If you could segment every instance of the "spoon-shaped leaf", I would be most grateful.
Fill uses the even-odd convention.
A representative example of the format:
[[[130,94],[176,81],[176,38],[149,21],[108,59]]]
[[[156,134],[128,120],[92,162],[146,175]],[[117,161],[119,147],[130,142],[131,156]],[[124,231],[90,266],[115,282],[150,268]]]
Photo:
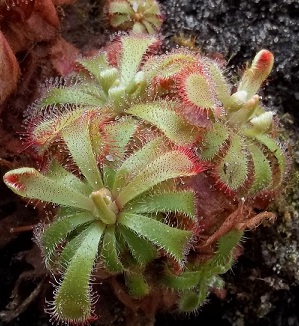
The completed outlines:
[[[98,247],[104,230],[103,226],[99,223],[94,223],[78,236],[78,241],[79,245],[69,263],[65,272],[62,277],[62,281],[57,288],[54,294],[53,306],[48,310],[52,310],[53,317],[61,322],[84,323],[91,317],[93,300],[90,287],[90,282],[91,274],[98,251]]]
[[[192,236],[192,232],[171,227],[163,223],[148,217],[138,214],[122,213],[119,218],[119,223],[124,226],[135,232],[139,237],[143,237],[147,239],[153,243],[160,248],[164,249],[167,253],[174,257],[177,261],[181,262],[184,257],[184,251],[188,242]]]
[[[160,183],[169,179],[194,175],[203,170],[202,166],[194,160],[188,152],[183,150],[177,149],[165,153],[153,161],[133,179],[121,190],[116,200],[119,207],[124,207],[125,204],[147,190]]]
[[[61,88],[54,88],[50,89],[45,97],[40,102],[39,106],[45,106],[57,104],[68,104],[96,106],[98,107],[103,105],[106,101],[106,97],[102,90],[100,89],[98,85],[94,85],[90,84],[86,85],[85,84],[81,85],[70,86]]]
[[[90,211],[94,211],[94,205],[91,199],[83,195],[75,189],[68,186],[56,179],[52,179],[43,175],[34,168],[28,168],[21,168],[7,172],[4,176],[4,181],[7,186],[18,195],[32,199],[36,199],[61,205],[75,207]]]
[[[124,268],[118,256],[117,244],[115,234],[115,227],[114,225],[110,225],[106,227],[102,245],[101,255],[101,259],[103,259],[108,270],[112,272],[121,272]]]
[[[109,162],[109,166],[117,167],[123,162],[126,151],[126,147],[128,143],[133,136],[135,131],[137,130],[138,124],[134,121],[132,117],[125,117],[115,122],[111,122],[103,127],[106,141],[109,142],[109,153],[106,157]]]
[[[82,173],[92,188],[96,190],[102,188],[103,184],[101,176],[99,171],[94,153],[91,142],[89,127],[92,118],[91,114],[86,113],[81,119],[76,120],[73,124],[62,130],[62,136],[70,152],[72,157]]]
[[[38,118],[34,116],[29,123],[29,130],[28,134],[29,142],[35,145],[40,153],[46,150],[49,146],[52,143],[61,135],[61,131],[66,127],[82,116],[85,110],[86,109],[80,108],[76,108],[76,109],[72,106],[65,106],[63,110],[54,110],[56,111],[49,114],[42,114],[41,112],[37,113]],[[37,119],[37,121],[34,120]]]
[[[182,145],[186,145],[194,143],[197,139],[197,133],[195,128],[189,124],[183,119],[175,112],[175,104],[171,102],[156,102],[145,104],[141,104],[135,105],[128,109],[126,112],[140,118],[145,121],[149,122],[155,126],[160,130],[171,140],[177,144]]]
[[[147,37],[139,35],[132,35],[128,37],[124,37],[121,39],[122,45],[122,53],[120,65],[120,83],[123,85],[127,85],[134,77],[141,63],[142,58],[150,46],[154,45],[157,41],[156,37],[151,37],[147,36]]]
[[[156,258],[157,254],[156,249],[151,242],[150,242],[146,239],[139,236],[133,231],[119,224],[119,230],[127,244],[129,248],[129,249],[133,256],[140,265],[144,265]]]
[[[87,224],[95,220],[94,215],[89,212],[82,212],[74,210],[69,208],[65,209],[61,208],[59,214],[59,218],[47,227],[46,228],[39,239],[38,239],[41,246],[42,246],[42,250],[45,257],[45,263],[49,269],[51,265],[56,252],[57,247],[64,241],[70,233],[80,226]]]
[[[79,64],[83,66],[84,68],[88,70],[88,72],[94,76],[98,82],[101,82],[101,71],[105,69],[109,68],[109,65],[106,53],[100,53],[100,54],[94,57],[89,58],[85,58],[78,60]]]
[[[234,135],[231,141],[231,145],[220,163],[216,168],[220,181],[224,186],[226,188],[233,191],[243,186],[247,179],[248,173],[248,157],[246,149],[244,145],[243,139],[238,135]]]
[[[271,184],[272,178],[272,173],[270,164],[267,158],[259,147],[253,144],[248,145],[253,162],[254,168],[254,179],[253,184],[252,184],[250,189],[250,193],[255,194],[259,191],[263,189],[265,189]]]
[[[274,189],[279,187],[283,182],[284,181],[287,169],[287,162],[286,155],[282,148],[281,148],[276,140],[272,138],[265,134],[260,134],[255,136],[255,139],[259,141],[262,144],[273,154],[277,161],[277,170],[273,168],[271,169],[275,171],[274,175],[273,173],[273,178],[271,188]]]
[[[163,192],[155,193],[147,192],[136,198],[128,203],[125,208],[125,211],[132,213],[144,213],[167,212],[172,212],[177,213],[177,212],[185,214],[190,218],[194,218],[195,214],[195,197],[193,191],[173,191],[169,192]]]
[[[141,171],[147,167],[150,162],[166,152],[167,148],[164,137],[158,137],[153,140],[147,143],[140,149],[126,159],[120,167],[117,172],[115,176],[115,181],[113,187],[113,193],[115,194],[119,193],[120,189],[128,183],[132,179]]]

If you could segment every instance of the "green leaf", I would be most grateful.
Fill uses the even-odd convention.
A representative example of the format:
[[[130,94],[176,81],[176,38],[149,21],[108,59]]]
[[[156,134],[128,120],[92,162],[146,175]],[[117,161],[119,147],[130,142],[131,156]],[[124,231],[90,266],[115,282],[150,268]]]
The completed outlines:
[[[274,112],[268,111],[267,112],[263,112],[256,116],[250,120],[250,124],[253,125],[253,134],[255,130],[255,134],[267,133],[270,129],[273,123],[273,118]]]
[[[134,77],[137,72],[138,68],[140,67],[141,61],[148,48],[157,42],[156,38],[152,36],[136,35],[129,35],[131,36],[121,38],[122,46],[122,53],[120,65],[120,76],[121,74],[120,81],[121,85],[125,85],[129,84]]]
[[[85,323],[92,314],[92,296],[90,286],[90,282],[91,274],[98,251],[98,247],[103,233],[103,226],[99,223],[94,223],[80,235],[80,243],[68,265],[66,270],[62,277],[62,281],[58,287],[54,294],[53,310],[56,318],[62,322]]]
[[[171,102],[166,102],[162,101],[160,102],[156,102],[145,104],[138,104],[131,107],[126,112],[154,125],[160,130],[172,141],[180,145],[189,145],[195,142],[198,137],[198,133],[196,129],[179,116],[175,110],[175,103]]]
[[[109,90],[117,84],[118,84],[119,80],[119,72],[116,67],[113,67],[109,68],[101,70],[99,76],[100,84],[103,90],[107,95],[109,94]]]
[[[48,268],[50,268],[56,252],[57,247],[66,239],[68,235],[78,227],[91,222],[95,220],[94,215],[88,212],[81,212],[73,209],[67,208],[68,209],[61,208],[59,214],[58,220],[55,221],[45,228],[39,240],[42,246],[43,253],[45,257],[45,262]]]
[[[145,193],[131,201],[126,206],[124,210],[131,213],[148,213],[163,212],[167,213],[170,212],[178,213],[182,213],[189,217],[193,219],[195,216],[195,197],[193,191],[177,191],[153,193],[150,191]]]
[[[114,14],[110,20],[111,26],[113,27],[117,27],[124,23],[128,23],[128,22],[132,23],[128,20],[130,19],[128,16],[119,14]]]
[[[104,261],[107,268],[110,272],[113,272],[120,273],[124,268],[118,256],[116,239],[115,236],[115,227],[114,225],[110,225],[106,227],[104,236],[102,244],[101,257],[102,260]]]
[[[236,229],[233,229],[223,236],[218,240],[218,245],[217,256],[221,256],[224,257],[230,254],[235,247],[239,242],[241,239],[243,235],[243,232]]]
[[[91,187],[95,190],[97,190],[103,187],[103,183],[101,177],[97,164],[95,154],[92,148],[89,127],[93,117],[88,114],[84,114],[80,120],[76,120],[73,124],[62,130],[62,136],[70,152],[72,157]]]
[[[196,61],[196,56],[192,55],[189,53],[178,50],[177,52],[150,58],[145,62],[141,70],[144,71],[147,80],[154,83],[155,78],[166,79],[174,77],[182,68],[189,63]]]
[[[107,55],[106,53],[101,53],[96,56],[91,58],[85,58],[78,60],[79,64],[83,66],[86,70],[87,69],[90,74],[95,77],[98,82],[101,82],[102,78],[101,77],[101,72],[106,69],[110,67],[108,62]]]
[[[209,275],[210,278],[215,275],[222,274],[226,273],[232,266],[233,260],[233,251],[236,246],[240,241],[243,235],[243,232],[235,229],[232,230],[220,238],[218,242],[218,249],[216,255],[203,266],[203,268],[205,275]]]
[[[247,179],[248,168],[248,164],[247,153],[244,145],[243,140],[239,135],[234,135],[231,139],[231,144],[223,158],[220,163],[216,168],[221,181],[227,187],[231,190],[235,190],[244,185]]]
[[[178,305],[180,311],[188,313],[195,312],[205,301],[207,297],[208,293],[208,286],[209,285],[204,282],[202,282],[202,283],[199,290],[195,291],[184,291],[180,296]]]
[[[200,153],[200,158],[204,160],[212,160],[215,156],[219,152],[221,148],[229,138],[229,130],[224,124],[220,123],[214,123],[210,129],[206,131],[203,139],[201,152]]]
[[[127,1],[122,0],[118,0],[118,1],[109,3],[108,10],[109,14],[113,15],[117,13],[120,14],[125,14],[126,16],[135,14],[133,10]]]
[[[143,145],[141,149],[138,150],[128,157],[122,164],[118,170],[115,177],[115,182],[113,188],[113,192],[115,195],[120,192],[121,188],[128,184],[130,180],[136,176],[137,174],[148,166],[149,162],[157,158],[162,155],[167,151],[167,147],[166,140],[162,137],[156,137],[156,138]]]
[[[145,18],[142,22],[143,27],[144,25],[145,31],[149,34],[154,34],[156,32],[157,28],[155,28],[155,26],[150,23],[149,20],[150,20],[149,17],[146,17],[146,21]]]
[[[103,166],[102,169],[103,182],[106,188],[107,187],[111,192],[115,179],[115,174],[116,174],[115,170],[107,166]]]
[[[82,181],[77,177],[73,174],[69,172],[61,166],[58,162],[54,161],[53,161],[50,166],[45,176],[49,178],[54,181],[56,180],[60,183],[64,185],[69,188],[74,189],[79,192],[83,195],[87,197],[89,196],[92,190],[92,189],[89,185]]]
[[[60,268],[61,272],[65,271],[68,267],[71,261],[76,253],[82,242],[90,231],[90,227],[91,229],[95,223],[99,229],[100,228],[101,228],[103,232],[102,231],[103,235],[105,230],[106,225],[102,223],[103,222],[97,220],[88,224],[78,226],[77,229],[70,233],[66,239],[65,238],[66,244],[63,249],[59,254],[57,264]]]
[[[150,33],[156,32],[161,26],[163,22],[163,21],[162,17],[157,15],[158,14],[155,14],[151,15],[147,15],[146,18],[145,24],[152,24],[149,26],[154,26],[151,29],[152,32],[149,32]],[[149,29],[147,30],[149,31]]]
[[[114,122],[111,122],[104,127],[104,131],[106,142],[110,145],[109,147],[110,151],[106,157],[109,162],[106,163],[112,167],[118,167],[123,160],[126,152],[126,147],[137,129],[138,125],[131,117],[126,117],[118,120]]]
[[[173,150],[163,154],[153,161],[149,163],[145,169],[139,172],[137,176],[130,181],[124,188],[122,188],[116,200],[117,204],[122,208],[128,202],[147,190],[160,183],[169,179],[186,176],[194,175],[201,171],[201,167],[195,162],[193,160],[188,153],[180,150]]]
[[[149,294],[150,290],[150,289],[142,274],[129,271],[124,274],[125,278],[126,285],[128,288],[130,295],[135,298],[141,298]]]
[[[250,192],[251,194],[255,194],[260,191],[263,190],[271,184],[272,178],[272,173],[270,164],[267,158],[259,147],[253,144],[248,144],[248,148],[252,158],[254,167],[254,179],[253,183],[250,188]]]
[[[160,248],[162,248],[170,255],[174,257],[177,261],[181,262],[183,259],[186,246],[192,235],[190,231],[181,230],[176,228],[173,228],[151,218],[146,217],[142,215],[126,213],[121,213],[119,217],[118,223],[126,227],[135,232],[138,236],[146,238]]]
[[[196,72],[191,72],[187,74],[187,75],[184,81],[184,89],[185,95],[189,103],[191,103],[203,109],[210,109],[214,110],[215,106],[215,98],[212,92],[211,84],[207,81],[207,77]]]
[[[281,185],[285,178],[285,174],[287,169],[286,155],[285,153],[281,148],[276,140],[272,138],[265,134],[260,134],[255,136],[255,139],[262,144],[273,154],[277,161],[277,165],[278,169],[276,169],[272,168],[273,172],[273,181],[271,187],[272,190],[280,186],[282,186]]]
[[[53,180],[48,177],[43,175],[33,168],[25,168],[8,171],[4,176],[4,182],[10,189],[20,196],[43,201],[61,205],[75,207],[93,212],[95,206],[91,199],[83,195],[75,189],[69,187],[69,186],[58,180],[58,176]]]
[[[146,17],[146,19],[151,16],[156,17],[160,15],[162,15],[161,14],[158,2],[151,1],[153,2],[151,2],[146,3],[148,4],[144,9],[144,13]]]
[[[230,103],[230,101],[231,91],[230,86],[224,76],[222,71],[216,62],[212,60],[206,60],[206,62],[205,63],[209,70],[209,74],[214,84],[214,86],[217,98],[222,103],[225,108],[229,107]]]
[[[204,289],[211,283],[215,282],[215,278],[218,274],[222,274],[226,272],[231,268],[233,260],[233,251],[235,247],[239,242],[244,232],[234,229],[219,239],[218,244],[218,248],[216,253],[213,258],[204,263],[200,263],[197,265],[192,265],[193,270],[187,270],[179,275],[172,274],[167,268],[162,279],[162,283],[171,288],[178,291],[192,289]],[[204,300],[206,293],[203,298]]]
[[[39,152],[43,152],[53,143],[55,139],[61,135],[61,131],[66,127],[71,124],[82,116],[86,110],[86,108],[75,108],[67,106],[62,110],[56,110],[47,115],[43,115],[42,119],[35,125],[31,131],[31,138],[33,143],[37,145]]]
[[[186,271],[179,275],[176,275],[167,270],[161,281],[164,284],[168,287],[172,289],[180,291],[180,290],[184,290],[191,289],[195,287],[200,283],[202,275],[202,271]]]
[[[95,106],[99,107],[105,104],[106,100],[105,96],[99,87],[91,84],[85,85],[80,85],[70,86],[63,88],[53,88],[48,91],[46,96],[40,102],[39,106],[47,106],[57,104],[70,104],[90,106]]]
[[[119,226],[119,230],[128,246],[130,251],[131,252],[133,256],[140,265],[145,265],[150,262],[154,259],[156,258],[157,254],[156,250],[150,242],[132,231],[124,227],[123,228],[121,224]]]

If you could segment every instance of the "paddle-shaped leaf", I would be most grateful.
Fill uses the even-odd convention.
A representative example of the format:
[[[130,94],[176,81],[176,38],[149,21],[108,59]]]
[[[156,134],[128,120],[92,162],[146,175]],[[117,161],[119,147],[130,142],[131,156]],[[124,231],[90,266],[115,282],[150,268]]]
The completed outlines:
[[[119,168],[116,173],[115,177],[115,181],[113,187],[113,192],[115,196],[120,192],[121,188],[130,182],[137,174],[148,166],[149,162],[157,158],[165,153],[168,149],[166,141],[163,137],[157,137],[151,141],[147,143],[140,149],[135,152],[126,159]]]
[[[59,182],[56,177],[54,180],[48,177],[43,175],[34,168],[20,168],[18,169],[9,171],[4,176],[4,181],[8,187],[20,196],[54,203],[59,205],[75,207],[90,211],[94,211],[94,205],[91,199],[83,195],[76,189],[70,187],[62,182]]]
[[[126,206],[124,210],[133,213],[148,213],[165,212],[182,213],[191,218],[194,218],[195,214],[195,194],[191,191],[181,191],[161,192],[153,193],[150,191],[143,194],[131,201]]]
[[[78,60],[78,63],[88,70],[89,73],[94,77],[95,77],[98,82],[102,81],[101,73],[102,71],[110,68],[106,53],[101,53],[97,55],[97,56],[89,58],[85,58]]]
[[[119,228],[120,232],[124,239],[132,255],[140,265],[144,265],[156,258],[157,254],[155,247],[149,241],[142,237],[141,237],[133,231],[124,227],[123,228],[121,224],[119,224]]]
[[[122,54],[120,64],[119,63],[120,69],[120,82],[123,86],[129,84],[134,77],[137,72],[138,68],[140,67],[141,61],[144,55],[148,49],[156,43],[157,43],[157,39],[154,37],[145,37],[141,35],[136,35],[136,34],[129,37],[124,37],[121,39],[122,47]]]
[[[173,228],[163,223],[148,217],[141,215],[137,214],[125,213],[121,213],[119,219],[119,223],[124,226],[135,232],[139,237],[143,237],[147,239],[153,243],[160,248],[164,249],[168,254],[175,258],[178,262],[182,262],[185,254],[184,249],[185,251],[186,246],[192,235],[191,231],[182,230],[175,228]]]
[[[118,252],[116,239],[115,234],[115,226],[111,225],[106,227],[102,245],[101,256],[101,260],[102,258],[108,270],[114,273],[115,272],[121,272],[124,268],[118,256]]]
[[[241,137],[234,135],[231,141],[231,145],[220,163],[217,167],[217,171],[220,181],[226,189],[234,191],[244,185],[247,179],[248,167],[248,162],[246,148]]]
[[[61,208],[59,214],[59,218],[51,224],[46,227],[42,234],[39,238],[39,243],[42,248],[45,259],[45,262],[48,268],[50,268],[55,255],[57,247],[63,242],[64,242],[68,235],[75,230],[80,226],[90,223],[95,220],[94,215],[89,212],[80,212],[80,211],[68,208],[68,209]]]
[[[64,88],[53,88],[49,90],[44,98],[40,101],[39,105],[40,107],[45,106],[57,104],[72,104],[80,106],[82,105],[87,106],[95,106],[99,107],[105,103],[105,96],[102,90],[96,85],[88,85],[82,84],[84,85],[79,85],[71,86]]]
[[[68,128],[63,129],[62,136],[69,150],[72,157],[82,173],[92,188],[95,190],[102,188],[103,184],[101,176],[98,169],[96,160],[91,143],[89,128],[92,119],[92,115],[85,114],[81,119],[76,121]]]
[[[124,207],[125,204],[142,193],[148,190],[154,186],[166,180],[186,176],[194,175],[203,170],[203,167],[193,159],[191,153],[177,149],[167,152],[148,164],[148,166],[144,169],[121,190],[116,200],[119,207]]]
[[[54,294],[54,300],[51,307],[49,308],[49,312],[52,313],[54,319],[62,322],[83,323],[87,321],[92,316],[93,310],[92,312],[93,299],[90,286],[90,280],[91,274],[98,251],[98,247],[103,233],[103,226],[99,223],[94,223],[90,226],[78,236],[78,246],[71,259],[69,262],[66,270],[62,277],[62,282],[57,288]]]
[[[195,142],[197,138],[197,133],[196,128],[189,124],[175,112],[175,103],[169,102],[152,102],[154,103],[136,105],[128,109],[127,112],[128,113],[138,117],[145,121],[150,123],[155,126],[165,134],[168,138],[174,142],[179,145],[189,145]]]
[[[265,189],[271,184],[272,178],[272,173],[270,164],[268,160],[262,150],[257,146],[253,144],[249,144],[249,148],[252,158],[254,166],[254,180],[252,186],[251,184],[250,192],[254,194],[263,189]]]

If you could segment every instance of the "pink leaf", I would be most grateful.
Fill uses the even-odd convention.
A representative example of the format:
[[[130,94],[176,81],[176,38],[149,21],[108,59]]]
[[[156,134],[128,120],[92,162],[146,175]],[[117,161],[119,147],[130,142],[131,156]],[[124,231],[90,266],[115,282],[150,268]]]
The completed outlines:
[[[8,96],[16,87],[19,75],[19,65],[15,56],[4,36],[0,30],[0,74],[1,78],[0,79],[0,104],[4,102],[4,101]]]
[[[78,59],[79,55],[80,54],[78,49],[77,48],[60,37],[60,39],[59,37],[51,48],[50,53],[51,57],[51,61],[54,67],[60,75],[65,77],[69,75],[73,72],[76,65],[75,61]]]

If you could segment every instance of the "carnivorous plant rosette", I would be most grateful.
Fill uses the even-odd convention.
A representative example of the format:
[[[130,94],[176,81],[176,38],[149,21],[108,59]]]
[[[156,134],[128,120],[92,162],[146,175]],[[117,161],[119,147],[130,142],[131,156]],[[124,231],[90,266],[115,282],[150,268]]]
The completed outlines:
[[[38,239],[48,270],[62,276],[55,290],[53,302],[48,309],[55,320],[83,324],[99,313],[94,311],[95,295],[92,290],[91,276],[97,277],[97,268],[103,268],[110,276],[123,275],[121,286],[125,287],[129,296],[140,302],[145,298],[157,301],[154,290],[174,292],[173,305],[186,312],[195,311],[204,301],[211,289],[224,287],[219,276],[231,268],[235,257],[235,251],[245,229],[255,227],[266,218],[273,218],[273,214],[267,212],[255,213],[255,197],[276,194],[284,183],[287,172],[287,155],[277,136],[277,125],[272,112],[263,108],[256,93],[269,74],[273,64],[273,55],[265,49],[258,53],[250,67],[246,69],[236,90],[231,85],[217,62],[185,49],[178,49],[166,54],[156,54],[161,41],[155,36],[131,34],[118,38],[93,57],[81,58],[70,78],[50,80],[44,90],[44,95],[29,108],[26,123],[26,140],[47,163],[40,171],[27,167],[6,172],[4,182],[15,192],[24,197],[52,203],[59,206],[57,216],[39,232]]]
[[[159,3],[155,0],[150,0],[146,1],[140,0],[107,0],[105,7],[105,12],[107,13],[110,24],[112,27],[123,30],[130,30],[136,33],[144,33],[153,34],[159,31],[164,19],[160,9]]]
[[[4,179],[7,185],[15,192],[24,197],[50,202],[62,206],[55,221],[46,227],[39,239],[47,267],[54,273],[58,271],[62,274],[62,280],[55,291],[53,304],[51,308],[54,318],[66,321],[83,322],[91,317],[93,296],[91,292],[90,278],[96,260],[100,260],[111,273],[126,273],[131,294],[136,297],[145,295],[148,291],[146,281],[141,277],[146,264],[158,257],[156,249],[162,249],[165,255],[182,264],[186,247],[192,236],[192,232],[184,228],[184,218],[195,220],[194,191],[177,188],[175,179],[195,175],[201,171],[202,167],[194,158],[193,153],[183,148],[168,146],[164,136],[153,137],[140,148],[126,154],[125,147],[114,149],[114,152],[98,163],[92,143],[91,122],[92,116],[88,113],[61,131],[61,137],[78,169],[79,176],[68,171],[56,162],[52,163],[48,173],[43,174],[32,168],[22,168],[8,172]],[[118,144],[123,143],[124,138],[128,140],[133,136],[134,128],[127,128],[127,120],[107,127],[105,140],[109,144],[112,139],[107,135],[109,132]],[[164,214],[179,213],[186,217],[169,225]],[[128,259],[135,261],[132,265],[138,265],[131,274]],[[139,285],[134,285],[134,272],[138,279]]]

